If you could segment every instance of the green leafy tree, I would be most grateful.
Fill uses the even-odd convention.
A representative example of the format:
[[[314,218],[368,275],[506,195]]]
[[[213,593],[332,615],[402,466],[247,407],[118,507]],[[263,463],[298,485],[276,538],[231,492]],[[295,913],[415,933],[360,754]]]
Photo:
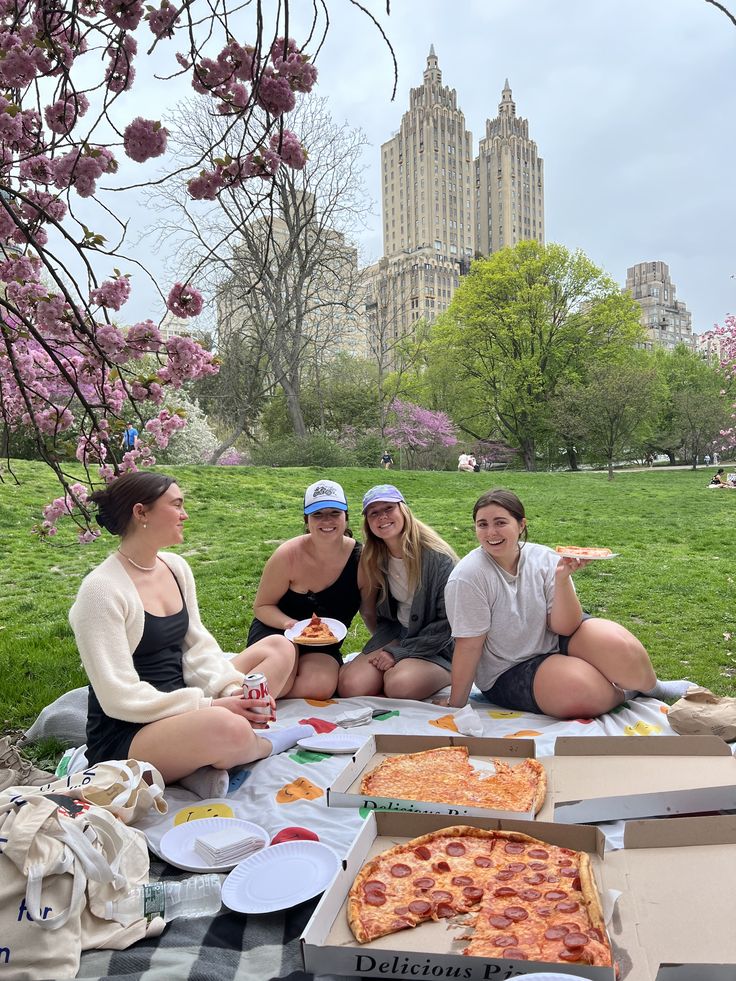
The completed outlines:
[[[452,410],[453,418],[462,427],[480,437],[499,435],[520,449],[526,469],[535,470],[537,446],[551,431],[549,402],[562,382],[579,380],[600,350],[630,349],[641,336],[639,310],[634,300],[579,251],[572,253],[560,245],[525,241],[473,263],[469,275],[462,281],[446,314],[440,318],[433,334],[435,356],[452,364],[463,387],[460,411]]]

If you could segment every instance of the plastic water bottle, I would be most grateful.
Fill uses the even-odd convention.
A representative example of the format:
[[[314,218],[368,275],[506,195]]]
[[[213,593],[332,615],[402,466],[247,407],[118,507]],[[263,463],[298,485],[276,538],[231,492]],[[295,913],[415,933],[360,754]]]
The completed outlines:
[[[167,922],[177,917],[188,918],[213,915],[221,909],[221,879],[214,874],[192,876],[179,881],[161,881],[133,887],[119,899],[106,902],[106,918],[127,926],[142,918],[146,918],[150,922],[155,916],[160,916]]]

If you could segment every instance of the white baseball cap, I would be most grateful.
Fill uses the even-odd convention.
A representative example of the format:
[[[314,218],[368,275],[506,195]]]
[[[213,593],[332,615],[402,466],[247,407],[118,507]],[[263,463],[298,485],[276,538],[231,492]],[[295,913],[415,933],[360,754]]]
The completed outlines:
[[[319,510],[331,508],[347,511],[348,505],[344,491],[339,483],[325,479],[312,484],[305,490],[304,505],[304,514],[309,515]]]

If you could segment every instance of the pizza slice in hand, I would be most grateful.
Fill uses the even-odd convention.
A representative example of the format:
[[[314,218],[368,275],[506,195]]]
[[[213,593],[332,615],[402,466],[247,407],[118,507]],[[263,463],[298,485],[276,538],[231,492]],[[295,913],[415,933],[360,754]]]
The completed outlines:
[[[614,554],[611,549],[607,548],[570,546],[556,546],[555,551],[562,556],[583,559],[600,559],[609,557]]]
[[[326,623],[319,618],[314,612],[308,625],[303,629],[301,634],[294,638],[294,643],[304,645],[323,646],[338,643],[338,639]]]

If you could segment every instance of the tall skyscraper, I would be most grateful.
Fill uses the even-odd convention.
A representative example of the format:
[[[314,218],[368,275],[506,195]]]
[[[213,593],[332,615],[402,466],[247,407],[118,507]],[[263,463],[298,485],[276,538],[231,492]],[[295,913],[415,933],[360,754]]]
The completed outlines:
[[[684,302],[676,299],[676,288],[671,279],[668,265],[661,261],[639,263],[627,269],[626,289],[629,290],[641,308],[641,322],[647,333],[647,347],[660,346],[673,349],[680,342],[692,349],[695,349],[695,340],[692,330],[692,316]]]
[[[479,143],[479,154],[475,161],[476,207],[476,247],[478,252],[485,256],[507,246],[513,247],[519,241],[532,239],[544,243],[544,185],[543,160],[538,155],[536,143],[529,138],[528,120],[516,116],[516,107],[508,80],[506,78],[497,118],[486,121],[486,135]]]

